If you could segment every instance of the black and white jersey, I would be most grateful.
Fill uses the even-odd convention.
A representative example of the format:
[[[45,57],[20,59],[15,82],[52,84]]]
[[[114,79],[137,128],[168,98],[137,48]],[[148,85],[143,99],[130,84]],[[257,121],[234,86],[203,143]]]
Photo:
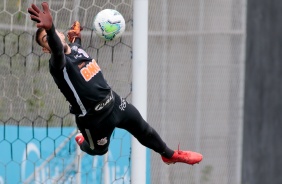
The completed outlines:
[[[104,78],[100,68],[95,60],[90,57],[79,45],[74,43],[75,44],[70,44],[71,50],[71,54],[65,54],[65,64],[63,68],[59,69],[55,68],[50,60],[49,64],[50,68],[50,72],[54,79],[54,80],[58,87],[72,107],[71,112],[83,116],[88,113],[92,113],[94,108],[98,103],[102,101],[111,93],[111,89]]]

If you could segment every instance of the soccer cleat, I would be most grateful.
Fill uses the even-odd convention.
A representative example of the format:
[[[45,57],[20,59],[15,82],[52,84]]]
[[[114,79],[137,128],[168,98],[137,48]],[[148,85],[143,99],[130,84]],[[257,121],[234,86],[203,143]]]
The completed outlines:
[[[175,150],[173,156],[171,158],[167,158],[162,156],[162,161],[169,165],[170,164],[175,164],[176,162],[180,162],[188,164],[193,165],[200,162],[202,160],[203,156],[199,153],[194,152],[190,151],[187,151]]]
[[[75,139],[78,145],[81,145],[83,143],[84,139],[83,135],[81,134],[83,133],[78,133],[75,137]]]

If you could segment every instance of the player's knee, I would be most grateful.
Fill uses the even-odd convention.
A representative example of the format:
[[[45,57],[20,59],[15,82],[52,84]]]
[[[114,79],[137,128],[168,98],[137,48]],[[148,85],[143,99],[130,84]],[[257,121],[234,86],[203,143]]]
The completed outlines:
[[[143,137],[150,137],[152,134],[154,130],[153,129],[150,125],[146,123],[146,127],[144,129],[142,133]]]
[[[142,131],[140,131],[136,137],[141,144],[146,146],[146,144],[147,146],[149,142],[152,141],[152,136],[154,135],[153,131],[154,133],[154,129],[148,125],[146,125]]]

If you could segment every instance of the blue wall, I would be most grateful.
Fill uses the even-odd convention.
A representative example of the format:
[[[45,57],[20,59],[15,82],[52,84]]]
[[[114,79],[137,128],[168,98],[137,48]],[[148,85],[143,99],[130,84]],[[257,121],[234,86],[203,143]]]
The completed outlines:
[[[39,181],[48,181],[44,183],[52,183],[48,178],[58,179],[60,175],[64,172],[64,177],[60,177],[59,183],[76,183],[75,178],[77,167],[76,144],[74,140],[74,137],[68,138],[76,129],[73,127],[65,128],[55,127],[57,128],[35,127],[9,126],[0,126],[0,184],[5,183],[11,184],[35,179]],[[107,173],[109,177],[110,182],[115,181],[115,183],[130,183],[130,155],[131,135],[127,132],[120,129],[116,129],[111,138],[111,142],[106,165],[104,165],[104,156],[91,156],[84,153],[81,162],[81,183],[100,183],[103,179],[103,174]],[[54,157],[54,151],[62,146],[61,150],[56,151],[56,156]],[[149,170],[149,159],[147,159],[147,167]],[[40,168],[35,177],[34,172]],[[150,178],[148,174],[147,183],[149,183]],[[48,162],[44,162],[49,159],[51,160]]]

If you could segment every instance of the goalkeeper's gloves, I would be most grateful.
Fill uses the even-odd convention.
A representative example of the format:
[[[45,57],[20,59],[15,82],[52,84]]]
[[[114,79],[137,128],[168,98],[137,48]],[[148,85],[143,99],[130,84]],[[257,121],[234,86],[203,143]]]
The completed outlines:
[[[69,30],[67,34],[67,39],[68,37],[69,42],[73,43],[74,42],[76,38],[80,38],[81,40],[81,33],[80,33],[83,29],[83,28],[78,21],[75,21],[72,26],[70,30]]]

